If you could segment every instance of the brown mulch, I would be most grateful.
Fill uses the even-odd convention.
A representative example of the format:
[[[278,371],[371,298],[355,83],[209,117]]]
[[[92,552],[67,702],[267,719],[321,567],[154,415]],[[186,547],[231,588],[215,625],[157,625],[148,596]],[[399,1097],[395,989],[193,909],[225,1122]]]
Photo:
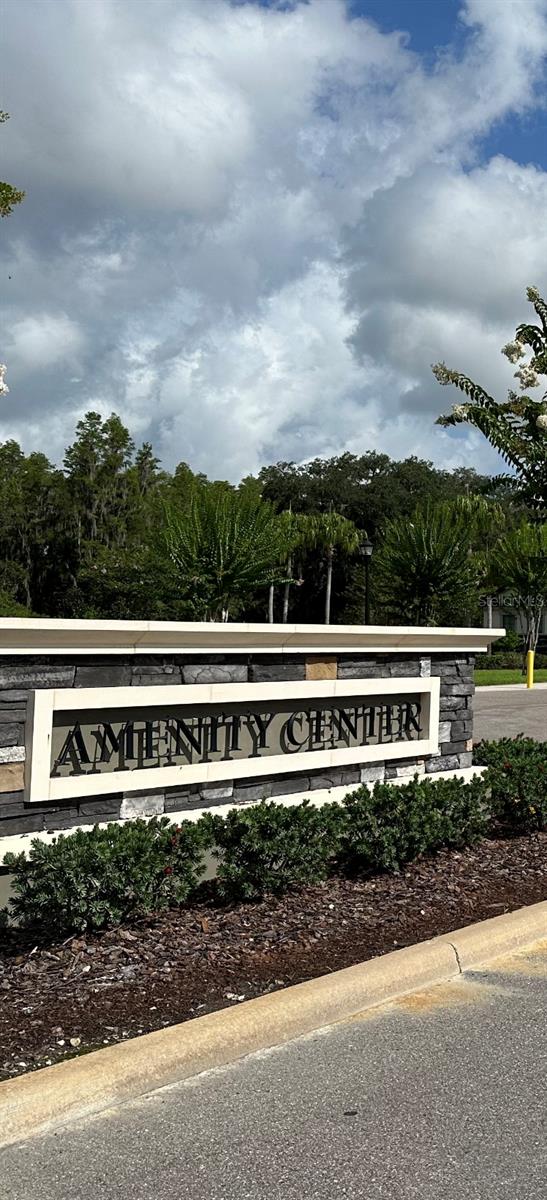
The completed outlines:
[[[22,936],[19,945],[0,948],[0,1078],[8,1078],[86,1051],[197,1016],[338,969],[451,930],[547,898],[547,833],[538,836],[487,841],[463,852],[445,851],[414,863],[400,875],[382,876],[366,881],[332,880],[288,896],[224,909],[205,904],[98,935],[76,936],[61,944],[36,947]]]

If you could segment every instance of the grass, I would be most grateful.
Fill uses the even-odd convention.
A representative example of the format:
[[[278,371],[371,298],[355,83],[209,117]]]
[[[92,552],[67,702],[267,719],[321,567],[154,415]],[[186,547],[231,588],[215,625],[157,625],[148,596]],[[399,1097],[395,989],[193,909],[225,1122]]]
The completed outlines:
[[[524,684],[526,681],[526,676],[521,673],[519,669],[497,669],[493,670],[475,670],[475,682],[478,687],[484,686],[518,684]],[[534,679],[536,683],[547,683],[547,669],[535,670]]]

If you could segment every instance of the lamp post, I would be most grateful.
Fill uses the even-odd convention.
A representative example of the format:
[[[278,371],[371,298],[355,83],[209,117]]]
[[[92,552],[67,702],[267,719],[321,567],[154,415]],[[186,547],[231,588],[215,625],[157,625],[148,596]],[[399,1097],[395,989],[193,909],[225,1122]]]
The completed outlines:
[[[371,624],[370,613],[370,561],[373,551],[373,545],[369,538],[365,537],[362,541],[359,548],[359,552],[364,561],[365,579],[364,612],[364,621],[365,625]]]

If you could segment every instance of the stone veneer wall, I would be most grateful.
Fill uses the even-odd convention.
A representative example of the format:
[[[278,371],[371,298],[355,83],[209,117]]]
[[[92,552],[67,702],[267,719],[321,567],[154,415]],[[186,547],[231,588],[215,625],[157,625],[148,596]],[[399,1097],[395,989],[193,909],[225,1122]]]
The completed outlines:
[[[472,762],[472,708],[474,655],[439,653],[420,657],[402,652],[398,654],[283,655],[265,654],[202,655],[199,659],[185,654],[89,657],[83,656],[74,661],[62,656],[0,657],[0,847],[2,837],[68,828],[127,817],[175,812],[229,803],[239,804],[267,797],[275,797],[303,791],[382,780],[470,767]],[[124,793],[60,803],[25,804],[23,797],[24,732],[29,691],[41,688],[140,686],[184,684],[262,682],[330,678],[356,678],[423,677],[440,675],[440,753],[423,759],[409,758],[335,770],[285,774],[253,780]]]

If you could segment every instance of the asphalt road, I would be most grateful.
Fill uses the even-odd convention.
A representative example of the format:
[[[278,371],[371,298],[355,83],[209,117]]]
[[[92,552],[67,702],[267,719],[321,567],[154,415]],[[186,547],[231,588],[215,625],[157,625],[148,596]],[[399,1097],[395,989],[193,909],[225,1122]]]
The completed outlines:
[[[372,1200],[545,1200],[547,1181],[547,941],[526,956],[501,960],[486,972],[472,974],[345,1023],[157,1093],[144,1099],[0,1153],[0,1194],[13,1200],[187,1200],[334,1200],[338,1197]]]
[[[547,741],[547,687],[537,687],[533,689],[524,689],[481,687],[476,690],[474,698],[474,740],[514,737],[521,733],[539,740]]]

